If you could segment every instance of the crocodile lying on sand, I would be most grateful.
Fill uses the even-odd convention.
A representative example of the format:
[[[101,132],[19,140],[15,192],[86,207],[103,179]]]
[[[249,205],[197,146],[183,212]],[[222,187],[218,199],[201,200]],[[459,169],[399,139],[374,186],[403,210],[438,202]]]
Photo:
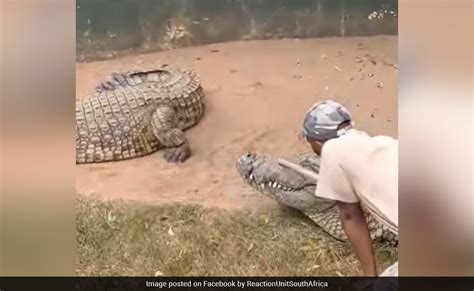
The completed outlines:
[[[316,182],[291,169],[281,166],[276,159],[274,160],[262,155],[254,154],[249,153],[240,157],[236,163],[237,170],[243,179],[256,190],[274,199],[280,203],[293,208],[297,209],[302,212],[326,232],[333,237],[342,241],[349,241],[343,230],[340,220],[338,208],[335,201],[319,198],[314,195]],[[395,246],[398,245],[398,237],[365,210],[371,236],[376,242],[387,243]],[[318,173],[320,161],[319,157],[312,152],[308,152],[287,159],[305,168]]]
[[[181,70],[176,68],[147,71],[131,71],[124,73],[113,73],[107,81],[100,83],[89,97],[76,102],[76,164],[93,163],[124,160],[139,157],[150,154],[160,149],[166,149],[164,156],[168,162],[184,162],[191,154],[184,130],[196,125],[204,115],[204,97],[202,88],[199,80],[195,73],[190,70]]]

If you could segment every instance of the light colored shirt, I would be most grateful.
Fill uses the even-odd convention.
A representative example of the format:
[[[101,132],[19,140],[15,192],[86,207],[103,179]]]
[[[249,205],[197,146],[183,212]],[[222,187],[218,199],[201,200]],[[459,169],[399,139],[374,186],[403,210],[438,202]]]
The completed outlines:
[[[398,234],[398,140],[385,136],[378,136],[372,137],[365,133],[351,128],[344,136],[327,141],[322,148],[319,179],[315,194],[319,197],[343,202],[352,203],[360,202],[371,214],[375,216],[393,232]]]

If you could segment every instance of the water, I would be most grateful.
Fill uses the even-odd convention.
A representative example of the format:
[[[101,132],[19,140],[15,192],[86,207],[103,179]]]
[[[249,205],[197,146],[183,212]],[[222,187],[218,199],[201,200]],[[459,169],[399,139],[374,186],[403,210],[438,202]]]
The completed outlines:
[[[288,38],[306,38],[330,36],[366,36],[382,34],[398,34],[398,1],[394,0],[159,0],[77,0],[77,51],[78,61],[85,61],[95,59],[109,58],[132,51],[149,51],[236,40]]]

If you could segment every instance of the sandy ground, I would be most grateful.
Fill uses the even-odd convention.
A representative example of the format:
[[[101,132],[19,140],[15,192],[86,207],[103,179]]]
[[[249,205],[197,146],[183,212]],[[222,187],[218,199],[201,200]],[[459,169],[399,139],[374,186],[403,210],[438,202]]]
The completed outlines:
[[[126,161],[100,164],[80,165],[76,166],[76,190],[86,194],[98,193],[106,198],[120,198],[162,203],[171,202],[195,203],[208,207],[219,207],[227,209],[256,209],[274,202],[247,187],[235,171],[234,163],[241,154],[252,151],[274,155],[286,155],[300,152],[309,148],[298,136],[304,113],[316,101],[327,98],[332,98],[345,104],[353,114],[357,126],[371,134],[384,134],[397,137],[397,37],[391,36],[372,37],[235,42],[131,56],[107,61],[76,65],[77,98],[84,98],[95,86],[112,72],[134,69],[153,69],[165,63],[194,68],[201,78],[206,95],[207,111],[203,120],[187,133],[193,152],[192,158],[182,165],[167,164],[163,159],[160,152],[141,158]]]

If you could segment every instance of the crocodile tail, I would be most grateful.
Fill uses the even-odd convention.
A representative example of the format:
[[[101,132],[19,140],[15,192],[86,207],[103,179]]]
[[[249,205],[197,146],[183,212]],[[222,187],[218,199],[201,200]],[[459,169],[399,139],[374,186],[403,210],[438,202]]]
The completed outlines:
[[[132,78],[134,74],[139,74],[140,72],[141,71],[137,71],[133,70],[135,71],[130,71],[117,73],[115,72],[110,75],[107,80],[102,82],[96,86],[95,91],[97,92],[112,91],[121,87],[124,87],[137,85],[137,81],[141,81],[139,80],[135,80]]]
[[[96,92],[113,91],[119,88],[129,87],[134,86],[148,82],[156,82],[160,80],[153,76],[157,76],[161,73],[166,73],[166,70],[156,69],[158,70],[151,70],[147,71],[141,70],[132,70],[124,72],[116,72],[112,73],[106,81],[102,82],[96,86],[95,90]]]

